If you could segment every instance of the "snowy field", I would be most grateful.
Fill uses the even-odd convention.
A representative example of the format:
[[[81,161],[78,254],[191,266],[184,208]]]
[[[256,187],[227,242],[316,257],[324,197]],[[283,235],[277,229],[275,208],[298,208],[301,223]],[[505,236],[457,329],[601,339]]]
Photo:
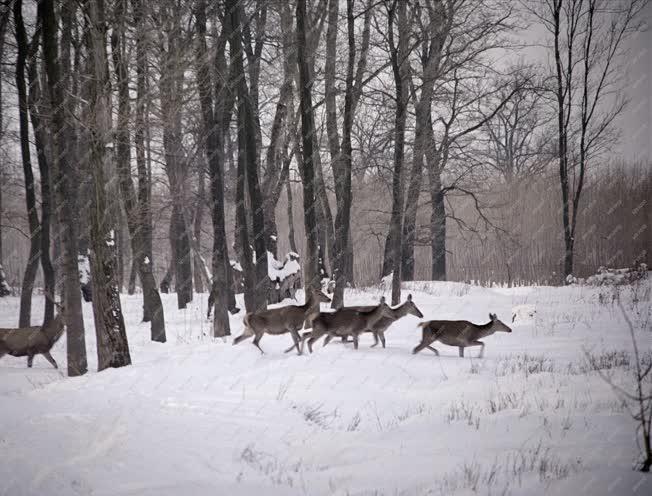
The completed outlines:
[[[65,336],[52,351],[62,370],[54,370],[42,356],[36,356],[33,369],[26,369],[26,358],[0,358],[0,495],[272,495],[571,494],[652,494],[652,478],[631,470],[638,458],[635,424],[613,391],[587,363],[591,355],[615,383],[630,385],[633,365],[631,339],[615,295],[637,323],[650,311],[650,281],[635,288],[587,287],[490,289],[454,283],[411,283],[406,285],[426,319],[461,319],[485,323],[491,310],[514,330],[486,338],[485,359],[477,359],[478,348],[472,348],[460,359],[455,348],[436,343],[440,357],[427,350],[413,356],[410,351],[420,340],[419,319],[409,315],[386,331],[387,349],[369,347],[373,338],[364,334],[359,351],[335,341],[307,356],[282,353],[291,343],[290,335],[262,338],[263,356],[248,340],[238,346],[208,337],[211,325],[205,318],[207,295],[198,295],[186,311],[176,310],[176,295],[164,295],[168,344],[150,343],[148,325],[140,323],[141,296],[122,297],[133,363],[131,367],[97,373],[91,304],[84,304],[90,373],[80,378],[66,378]],[[18,297],[0,299],[0,328],[17,325]],[[375,303],[383,292],[379,289],[346,292],[346,304]],[[652,329],[636,330],[641,351],[649,353],[652,346]],[[242,314],[232,317],[232,334],[241,334]],[[41,321],[42,299],[37,297],[33,322]]]

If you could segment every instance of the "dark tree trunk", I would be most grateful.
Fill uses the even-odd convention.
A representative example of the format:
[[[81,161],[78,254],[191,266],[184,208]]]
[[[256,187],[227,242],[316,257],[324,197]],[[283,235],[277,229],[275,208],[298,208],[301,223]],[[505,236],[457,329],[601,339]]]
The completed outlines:
[[[188,208],[187,187],[188,163],[183,150],[182,123],[184,69],[181,65],[184,58],[181,46],[183,35],[180,14],[177,10],[177,4],[172,5],[172,11],[167,4],[162,4],[160,14],[171,17],[170,27],[164,34],[167,41],[167,48],[161,47],[164,77],[159,79],[160,92],[170,97],[161,99],[161,111],[163,122],[163,144],[165,156],[165,169],[169,179],[170,191],[172,198],[172,221],[174,234],[171,240],[171,250],[174,254],[175,276],[178,308],[183,310],[192,299],[192,257],[189,228],[184,219],[184,211]]]
[[[201,276],[204,272],[204,264],[202,260],[200,251],[201,243],[201,227],[203,218],[205,195],[204,164],[200,162],[198,173],[198,181],[197,202],[194,214],[193,224],[194,240],[196,244],[197,250],[193,250],[193,266],[195,290],[198,293],[204,293],[204,277]],[[205,281],[209,288],[211,284],[210,280]]]
[[[127,291],[129,295],[134,295],[136,291],[136,284],[138,268],[138,260],[136,256],[132,256]]]
[[[307,58],[306,29],[306,0],[298,0],[296,10],[297,40],[297,57],[300,86],[300,105],[302,128],[303,160],[299,161],[302,170],[304,218],[307,243],[307,254],[304,267],[304,280],[305,288],[319,289],[320,283],[318,272],[318,246],[317,229],[315,213],[316,200],[315,191],[314,158],[313,142],[315,129],[311,90],[312,84]]]
[[[149,94],[147,80],[146,28],[142,0],[132,0],[134,22],[137,27],[136,32],[136,63],[137,85],[134,139],[135,138],[137,174],[138,179],[137,202],[138,206],[136,214],[138,230],[141,236],[135,249],[143,293],[143,322],[152,322],[151,329],[151,340],[159,342],[166,342],[164,313],[153,270],[152,226],[151,205],[151,164],[149,121],[146,117],[146,100]]]
[[[114,67],[118,78],[118,128],[116,133],[117,149],[117,168],[131,242],[132,264],[129,285],[130,295],[135,291],[135,280],[137,271],[141,283],[143,295],[143,322],[151,322],[150,328],[151,340],[159,342],[166,342],[164,315],[162,304],[153,273],[152,250],[152,231],[150,209],[150,180],[145,157],[145,125],[146,61],[142,7],[140,0],[132,0],[134,22],[136,26],[136,61],[137,83],[135,129],[136,160],[138,179],[138,192],[135,192],[131,176],[129,130],[129,119],[130,111],[125,39],[126,7],[125,0],[119,0],[115,6],[115,25],[111,38]]]
[[[0,67],[4,61],[4,47],[6,28],[10,17],[11,11],[8,5],[4,5],[0,11]],[[2,271],[3,255],[3,237],[2,220],[4,216],[3,207],[3,200],[2,193],[4,186],[4,164],[2,159],[0,159],[0,271]],[[2,106],[0,104],[0,140],[4,139],[4,115]],[[2,272],[0,283],[0,296],[7,296],[3,293],[7,292],[4,272]],[[3,82],[0,76],[0,101],[3,101]]]
[[[291,251],[298,253],[298,251],[295,239],[295,234],[293,212],[293,199],[292,188],[289,176],[289,174],[286,178],[286,183],[285,183],[287,195],[287,215],[289,231],[288,235],[288,239]]]
[[[432,207],[430,223],[431,239],[431,280],[436,281],[446,281],[446,229],[445,194],[441,187],[441,181],[439,177],[439,172],[435,171],[431,176],[431,199]],[[433,181],[432,176],[435,176]]]
[[[215,111],[213,101],[213,84],[207,56],[208,52],[206,44],[206,5],[204,0],[200,0],[197,4],[195,13],[198,37],[198,41],[196,49],[197,79],[202,115],[204,143],[205,151],[209,166],[209,170],[211,201],[211,212],[213,231],[213,249],[212,260],[213,278],[211,290],[215,302],[213,328],[213,337],[221,337],[230,335],[230,326],[227,308],[235,308],[235,302],[230,302],[230,295],[231,279],[226,238],[224,200],[223,137],[222,127],[218,121],[223,112]]]
[[[14,4],[14,14],[17,48],[16,70],[15,75],[19,107],[20,144],[25,184],[25,192],[30,233],[30,249],[21,289],[19,321],[19,327],[30,327],[32,294],[35,279],[39,264],[41,244],[40,235],[40,227],[36,204],[35,187],[30,154],[28,109],[27,92],[25,82],[25,67],[27,58],[28,46],[22,15],[22,0],[17,0]]]
[[[388,13],[388,35],[392,68],[395,84],[395,90],[396,96],[394,165],[392,187],[392,212],[387,245],[390,245],[392,272],[392,305],[400,304],[401,288],[401,277],[403,210],[403,165],[408,96],[407,85],[408,72],[406,63],[408,52],[408,42],[406,4],[401,1],[398,6],[398,47],[394,42],[394,23],[396,2]],[[383,261],[388,260],[386,254]]]
[[[54,152],[55,162],[53,182],[57,201],[57,210],[61,226],[62,262],[62,273],[64,281],[64,298],[66,329],[68,376],[75,376],[85,374],[87,370],[83,317],[82,317],[77,265],[77,225],[75,220],[73,199],[76,195],[73,173],[74,165],[70,160],[70,150],[73,145],[70,141],[70,132],[66,114],[67,96],[61,82],[61,70],[59,63],[57,40],[57,24],[52,0],[42,0],[38,5],[38,15],[42,25],[44,59],[52,108],[52,120],[54,140]],[[69,11],[63,11],[65,15],[69,15]]]
[[[247,312],[253,312],[256,308],[255,282],[256,280],[255,267],[253,263],[253,254],[249,238],[249,234],[245,201],[246,192],[245,188],[246,184],[245,146],[244,134],[241,130],[244,126],[243,112],[238,111],[238,147],[236,197],[236,234],[241,252],[240,262],[243,269],[244,283],[244,293],[245,305]]]
[[[41,120],[43,95],[41,91],[36,56],[40,36],[40,32],[36,32],[30,44],[28,67],[28,76],[29,86],[28,103],[30,116],[34,133],[34,139],[41,180],[41,226],[40,237],[41,241],[40,252],[41,264],[44,278],[45,308],[43,325],[47,325],[54,317],[55,281],[55,272],[50,254],[52,202],[50,171],[50,164],[47,151],[47,132]]]
[[[267,257],[265,225],[263,211],[262,196],[258,179],[258,168],[255,113],[254,103],[250,94],[245,77],[240,36],[231,36],[229,40],[233,68],[238,76],[237,84],[238,120],[239,124],[238,131],[239,167],[244,166],[249,199],[251,203],[251,211],[253,234],[253,241],[256,257],[254,281],[248,280],[253,284],[254,306],[247,311],[259,310],[266,308],[267,287],[269,279],[267,268]],[[242,6],[235,0],[228,0],[227,5],[227,11],[231,13],[231,24],[233,33],[239,33],[241,29],[241,12]],[[243,155],[244,164],[240,164],[240,155]],[[246,257],[246,247],[243,247],[245,259]],[[243,197],[238,197],[239,201],[244,199]],[[242,225],[240,231],[244,231]]]
[[[348,281],[349,259],[352,255],[349,250],[350,236],[350,217],[352,198],[351,184],[352,152],[351,132],[353,123],[354,101],[353,103],[355,57],[356,51],[353,0],[347,0],[348,57],[342,140],[341,152],[333,163],[333,171],[337,201],[337,213],[335,223],[335,243],[334,266],[333,270],[336,283],[332,301],[332,308],[341,308],[344,303],[344,291]]]
[[[87,125],[91,130],[90,155],[90,169],[92,176],[92,196],[90,220],[91,254],[90,258],[92,279],[94,320],[97,341],[98,371],[111,367],[117,368],[131,364],[131,360],[120,300],[117,260],[117,241],[115,235],[119,226],[119,220],[113,215],[109,207],[107,195],[108,183],[107,171],[113,157],[107,146],[113,139],[111,128],[110,92],[106,46],[106,28],[103,0],[90,0],[85,6],[90,31],[88,35],[89,75],[91,82]]]

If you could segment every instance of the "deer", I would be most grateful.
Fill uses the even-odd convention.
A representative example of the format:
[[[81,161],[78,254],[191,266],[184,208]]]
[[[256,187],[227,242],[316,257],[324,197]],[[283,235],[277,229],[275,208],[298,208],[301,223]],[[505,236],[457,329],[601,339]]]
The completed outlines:
[[[413,349],[412,353],[415,354],[425,348],[429,349],[439,356],[439,352],[433,347],[429,345],[435,341],[439,341],[450,346],[457,346],[459,349],[459,356],[464,358],[464,347],[481,346],[479,358],[483,357],[485,345],[480,339],[491,335],[497,332],[504,332],[511,333],[512,329],[497,318],[496,314],[489,313],[490,322],[478,325],[465,320],[453,321],[433,320],[420,323],[419,326],[422,330],[422,339],[420,344]]]
[[[301,338],[298,331],[305,327],[308,315],[318,313],[320,302],[328,303],[332,300],[320,291],[312,289],[308,293],[304,305],[290,305],[246,314],[243,320],[244,332],[233,340],[233,346],[255,335],[253,344],[264,354],[259,345],[260,340],[265,333],[272,335],[291,334],[294,344],[288,351],[296,347],[298,354],[302,355]]]
[[[64,332],[64,321],[63,310],[60,306],[58,312],[54,319],[46,325],[42,326],[35,326],[23,328],[8,328],[0,329],[0,358],[6,354],[17,357],[27,356],[27,365],[30,369],[33,363],[34,355],[41,354],[53,365],[54,369],[58,369],[58,365],[50,353],[51,349]]]
[[[382,318],[393,318],[392,309],[387,305],[384,297],[381,297],[379,305],[368,310],[357,310],[356,308],[346,307],[339,309],[334,312],[313,314],[308,317],[312,324],[312,331],[305,333],[302,337],[302,348],[307,339],[308,349],[312,353],[312,344],[326,334],[341,337],[346,337],[351,336],[356,350],[358,349],[358,336],[364,332],[373,332],[373,328]]]
[[[379,342],[379,337],[384,349],[386,346],[384,333],[394,322],[408,315],[413,315],[419,318],[423,318],[423,314],[413,302],[411,293],[409,294],[406,301],[401,305],[395,308],[390,308],[393,316],[381,318],[373,327],[369,332],[373,332],[374,343],[371,347],[377,346]],[[351,308],[362,312],[369,311],[375,308],[374,306],[354,306],[346,308]],[[330,333],[325,339],[323,347],[325,346],[336,336]],[[341,339],[346,343],[346,336]]]

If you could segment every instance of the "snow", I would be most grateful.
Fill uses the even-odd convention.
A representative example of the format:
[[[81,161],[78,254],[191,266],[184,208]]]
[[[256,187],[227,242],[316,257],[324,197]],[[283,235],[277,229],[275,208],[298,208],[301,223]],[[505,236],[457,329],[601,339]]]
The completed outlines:
[[[512,327],[513,333],[486,337],[485,359],[477,359],[477,350],[468,350],[466,358],[458,358],[456,349],[439,344],[440,359],[426,350],[414,356],[410,352],[420,339],[417,317],[405,317],[386,331],[387,349],[370,348],[371,336],[363,335],[359,351],[336,341],[310,355],[283,354],[291,342],[290,336],[266,336],[261,340],[264,356],[248,340],[236,346],[208,337],[212,324],[204,319],[207,294],[197,295],[186,310],[177,310],[175,294],[163,294],[168,343],[149,342],[149,325],[141,323],[142,296],[121,296],[133,362],[133,366],[97,373],[92,305],[83,304],[90,372],[79,378],[66,378],[65,337],[51,350],[61,369],[55,371],[41,355],[36,357],[33,369],[26,369],[25,358],[0,358],[0,495],[200,495],[493,494],[652,494],[652,478],[631,470],[638,453],[635,425],[609,386],[586,366],[586,352],[603,357],[606,364],[631,356],[631,340],[618,306],[600,295],[611,288],[586,286],[510,288],[485,288],[456,283],[415,282],[404,285],[403,300],[410,293],[426,319],[464,319],[486,323],[490,311]],[[636,301],[642,316],[649,307],[651,284],[647,280],[637,287],[618,287],[619,299],[634,319]],[[345,291],[346,304],[371,304],[389,293],[379,288]],[[0,299],[0,327],[17,325],[19,298]],[[612,378],[626,385],[632,366],[613,363]],[[536,318],[511,321],[512,313],[529,305],[536,307]],[[652,331],[637,329],[640,350],[650,352]],[[233,335],[241,334],[243,312],[230,317]],[[43,297],[34,297],[34,323],[42,317]]]
[[[531,320],[535,317],[536,311],[535,305],[527,304],[519,305],[512,308],[512,322],[520,322],[526,320]]]
[[[300,272],[301,268],[299,263],[292,255],[288,254],[284,263],[277,260],[272,253],[268,251],[267,253],[268,267],[268,276],[271,281],[282,281],[290,275]]]
[[[233,270],[235,270],[239,272],[241,272],[243,271],[242,267],[239,262],[232,260],[230,260],[230,264]]]
[[[91,279],[91,273],[89,257],[84,255],[78,255],[78,268],[79,278],[80,284],[84,285],[89,283]]]
[[[150,264],[150,260],[149,257],[146,256],[144,260],[144,264]]]

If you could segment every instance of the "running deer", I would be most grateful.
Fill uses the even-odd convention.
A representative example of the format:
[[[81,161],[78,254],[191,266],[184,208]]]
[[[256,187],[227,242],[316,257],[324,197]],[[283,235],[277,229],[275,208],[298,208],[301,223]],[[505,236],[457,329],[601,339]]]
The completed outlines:
[[[498,319],[496,315],[489,313],[490,320],[488,323],[479,325],[466,321],[440,321],[434,320],[420,323],[419,326],[423,329],[421,342],[413,351],[413,355],[425,348],[429,349],[439,356],[438,351],[433,347],[429,345],[435,341],[439,341],[450,346],[457,346],[459,349],[459,356],[464,358],[464,348],[472,346],[481,346],[479,358],[483,357],[485,345],[480,339],[491,335],[497,332],[505,332],[512,333],[511,328],[506,325]]]
[[[32,367],[34,356],[41,353],[56,369],[58,367],[56,362],[50,353],[50,350],[64,332],[64,323],[63,310],[59,307],[58,315],[46,326],[35,326],[24,328],[18,328],[0,329],[0,359],[3,355],[8,354],[16,357],[27,356],[27,363],[28,367]]]
[[[383,348],[385,348],[385,338],[384,333],[394,322],[408,315],[413,315],[419,318],[423,317],[422,313],[415,304],[412,299],[412,295],[409,294],[406,302],[395,308],[390,308],[392,315],[391,317],[383,317],[375,324],[369,332],[373,332],[374,343],[371,347],[377,346],[379,342],[379,337]],[[362,312],[373,310],[376,306],[354,306],[348,307]],[[324,347],[337,335],[329,334],[324,341]],[[347,339],[344,336],[343,340]]]
[[[318,313],[320,303],[327,303],[332,300],[320,291],[311,290],[308,294],[304,305],[297,305],[285,306],[246,314],[243,320],[244,328],[243,334],[234,339],[233,344],[235,345],[250,337],[255,336],[253,343],[263,354],[264,353],[258,344],[265,333],[272,335],[291,334],[294,344],[289,350],[296,347],[298,354],[302,353],[300,332],[309,315]]]
[[[312,331],[303,335],[302,340],[302,348],[305,341],[308,340],[308,349],[312,354],[312,345],[319,339],[326,334],[341,337],[345,337],[352,336],[355,349],[358,349],[358,335],[364,332],[373,332],[373,328],[382,318],[393,318],[393,314],[392,309],[386,304],[384,296],[382,297],[379,305],[368,310],[357,310],[356,308],[344,307],[334,312],[314,314],[309,317],[312,322]]]

